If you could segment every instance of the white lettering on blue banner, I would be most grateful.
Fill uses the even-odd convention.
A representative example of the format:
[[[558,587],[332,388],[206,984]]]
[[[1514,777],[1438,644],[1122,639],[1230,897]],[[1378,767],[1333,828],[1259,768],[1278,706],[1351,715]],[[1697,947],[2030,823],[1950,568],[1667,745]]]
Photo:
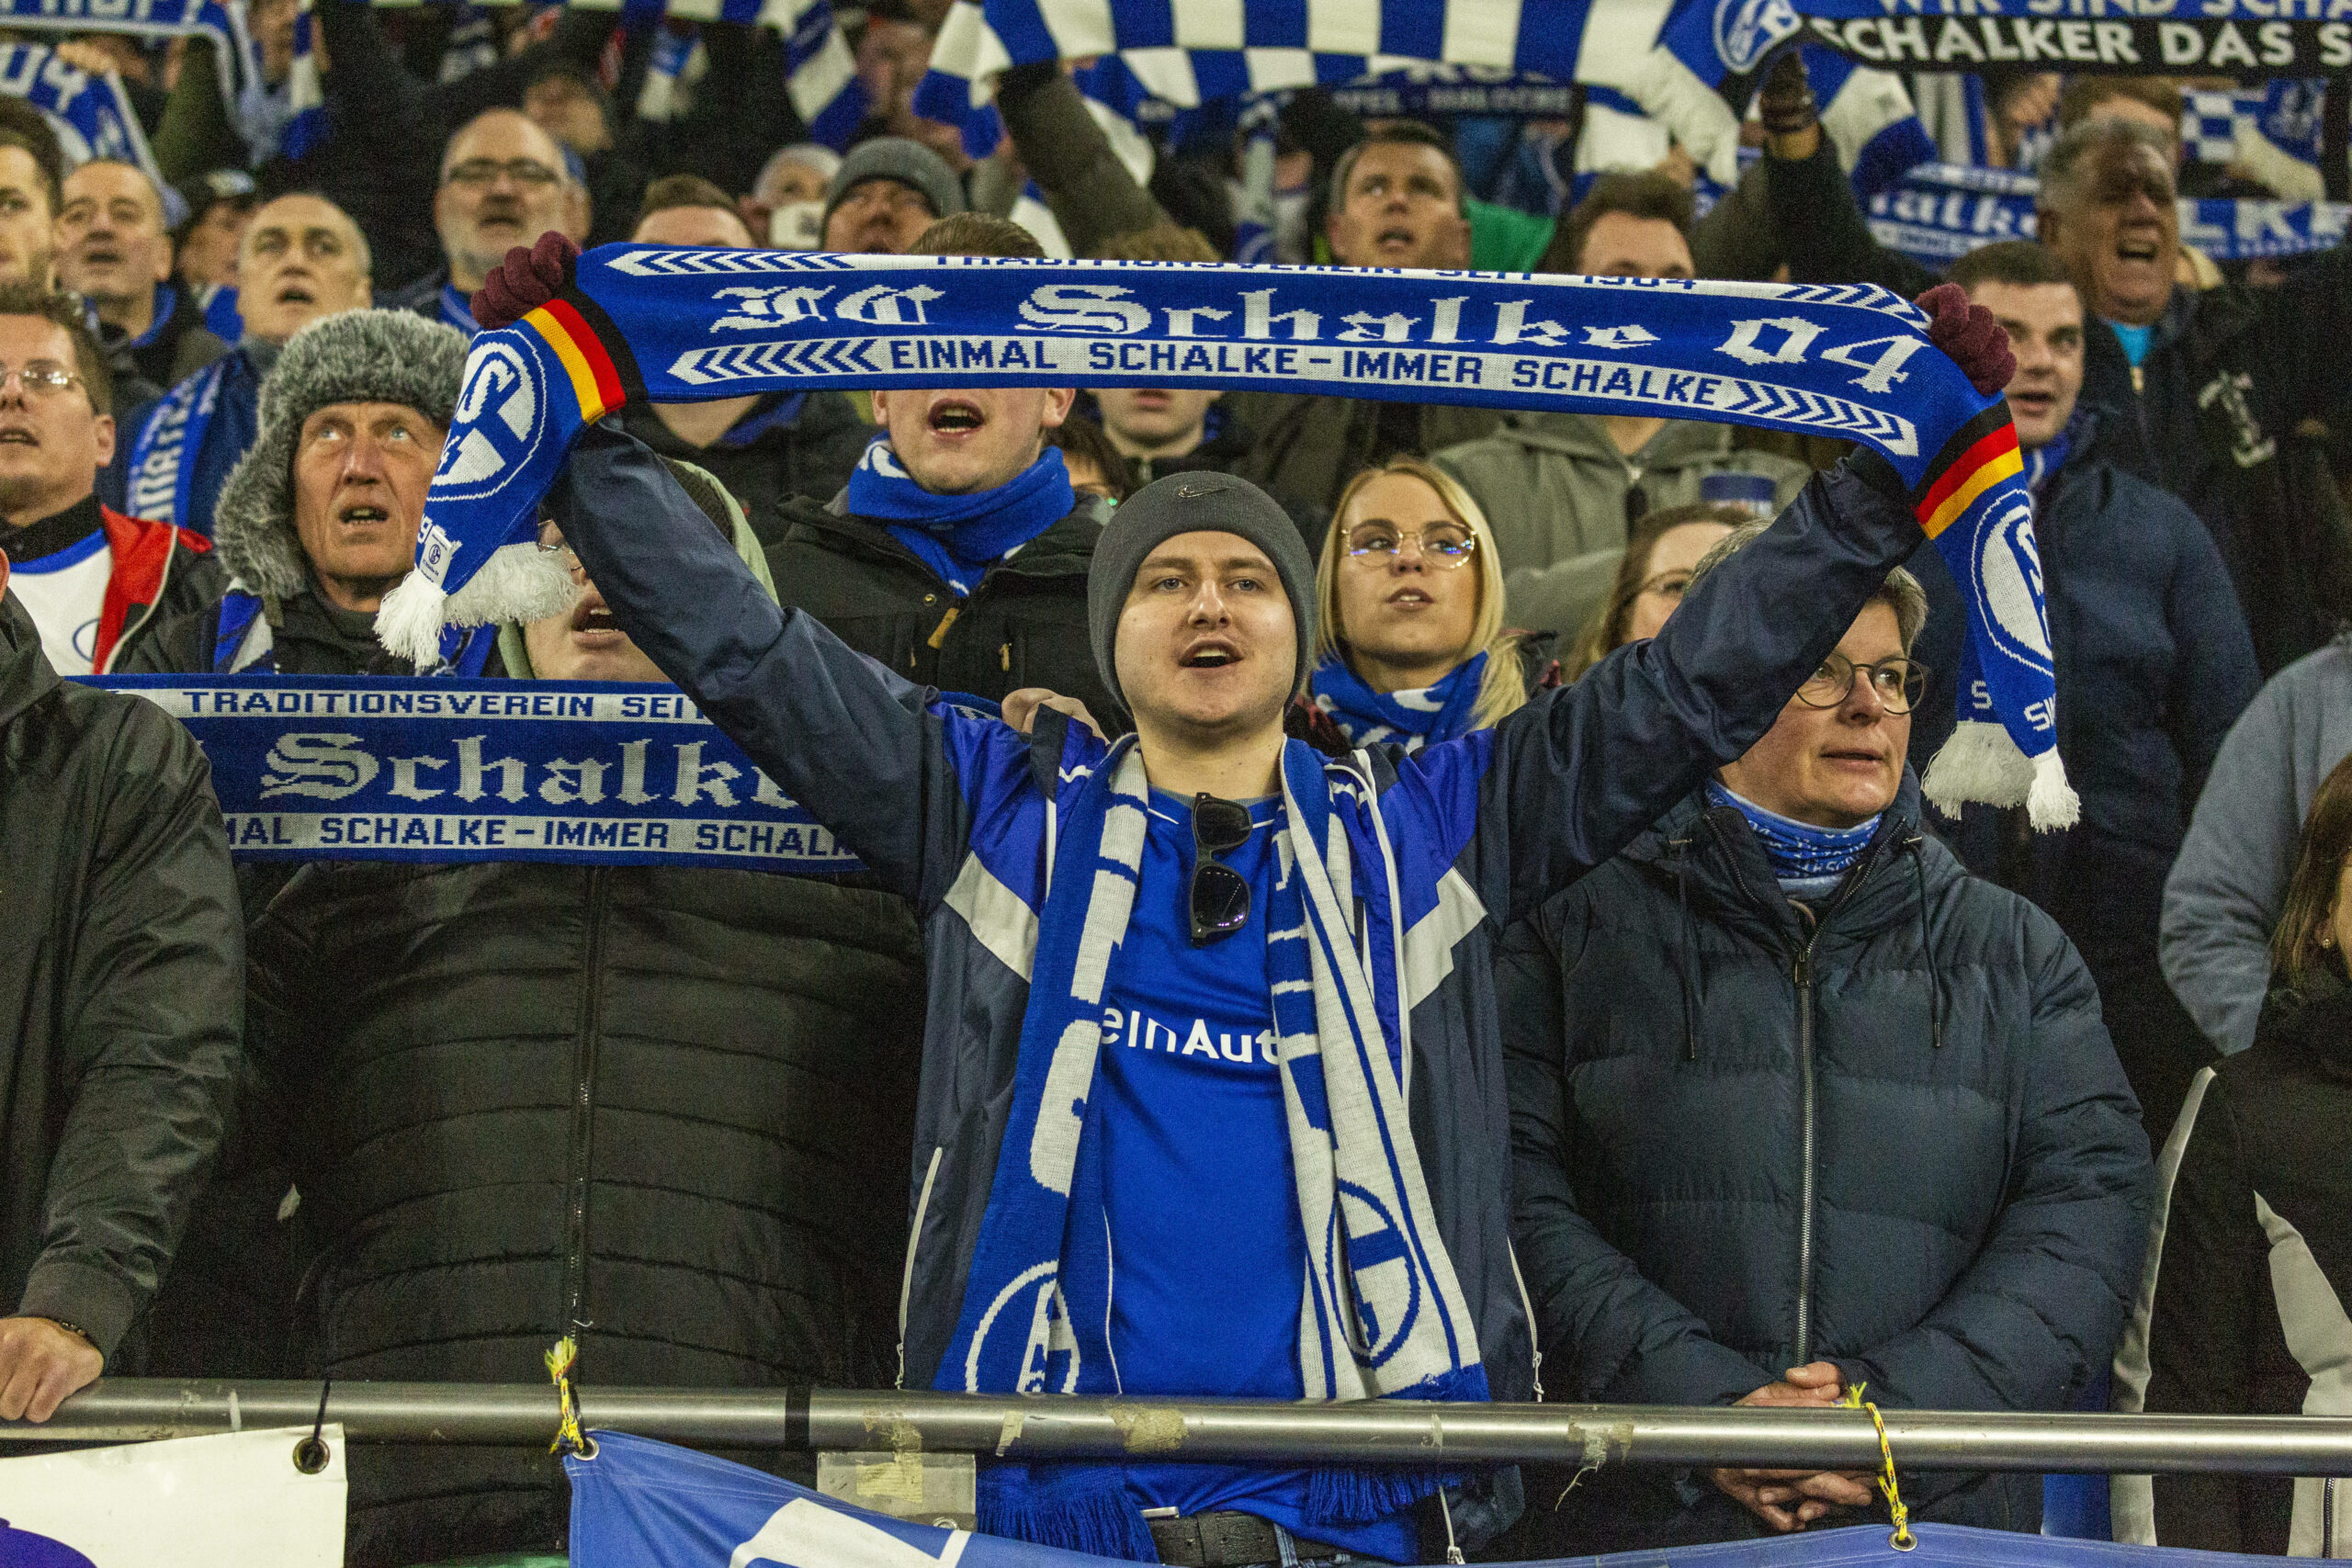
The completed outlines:
[[[242,860],[371,859],[432,863],[529,859],[580,863],[720,866],[832,877],[863,870],[855,855],[790,798],[673,687],[459,679],[133,676],[89,682],[144,697],[182,721],[205,748],[233,853]]]

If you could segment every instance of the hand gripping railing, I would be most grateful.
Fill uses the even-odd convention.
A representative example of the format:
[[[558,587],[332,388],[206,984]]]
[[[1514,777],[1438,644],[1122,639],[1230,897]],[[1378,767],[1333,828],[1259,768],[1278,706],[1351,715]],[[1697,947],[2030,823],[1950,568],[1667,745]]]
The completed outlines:
[[[1136,1457],[1295,1464],[1511,1461],[1870,1470],[1879,1466],[1881,1440],[1867,1411],[1843,1409],[1428,1404],[1388,1401],[1322,1404],[1006,1396],[802,1389],[579,1389],[582,1424],[701,1448],[956,1451],[1026,1460]],[[2352,1475],[2352,1420],[2321,1417],[2074,1415],[1883,1410],[1887,1443],[1903,1469],[2105,1472],[2214,1472],[2323,1476]],[[108,1378],[73,1397],[44,1426],[0,1422],[0,1441],[136,1441],[268,1427],[310,1427],[320,1412],[321,1384],[303,1382],[183,1382]],[[324,1413],[354,1443],[544,1445],[557,1428],[557,1393],[548,1384],[335,1382]]]

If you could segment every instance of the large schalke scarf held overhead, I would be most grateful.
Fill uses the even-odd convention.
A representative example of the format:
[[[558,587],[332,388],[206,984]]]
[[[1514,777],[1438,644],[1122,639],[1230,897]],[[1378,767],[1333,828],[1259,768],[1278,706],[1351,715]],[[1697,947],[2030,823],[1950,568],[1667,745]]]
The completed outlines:
[[[2055,750],[2052,671],[2029,488],[2005,401],[1980,394],[1928,337],[1917,308],[1880,288],[1488,274],[655,248],[615,243],[582,256],[573,286],[511,327],[477,336],[419,538],[416,570],[387,598],[377,626],[387,648],[430,665],[446,625],[541,618],[571,603],[571,579],[534,546],[537,509],[581,429],[632,399],[677,401],[820,389],[1044,386],[1183,386],[1722,421],[1860,441],[1892,462],[1971,604],[1972,682],[1962,690],[1963,724],[1926,782],[1932,799],[2030,805],[2038,826],[2067,826],[2075,807]]]

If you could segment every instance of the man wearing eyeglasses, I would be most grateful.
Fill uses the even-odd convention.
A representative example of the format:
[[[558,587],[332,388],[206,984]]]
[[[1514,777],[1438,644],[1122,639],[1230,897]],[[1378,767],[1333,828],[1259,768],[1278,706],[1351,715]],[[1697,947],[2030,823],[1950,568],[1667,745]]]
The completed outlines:
[[[575,158],[546,130],[516,109],[492,108],[476,117],[452,134],[445,150],[432,213],[446,263],[441,270],[394,296],[390,302],[454,327],[470,338],[478,329],[469,308],[470,295],[514,245],[529,245],[547,231],[561,231],[576,243],[585,242],[590,227],[589,197]]]
[[[1511,1107],[1515,1239],[1557,1398],[1624,1404],[1826,1405],[1858,1389],[1888,1407],[2064,1411],[2106,1367],[2136,1288],[2154,1180],[2149,1148],[2084,961],[2054,922],[2021,897],[1973,877],[1922,823],[1919,786],[1905,762],[1913,711],[1933,682],[1911,652],[1929,615],[1919,582],[1897,568],[1765,733],[1621,853],[1506,932],[1497,981]],[[1589,1478],[1555,1510],[1532,1514],[1516,1553],[1532,1558],[1654,1550],[1852,1522],[1875,1500],[1869,1472],[1717,1469],[1690,1479],[1650,1472]],[[1904,1475],[1913,1517],[2030,1532],[2041,1516],[2039,1475]],[[1779,527],[1753,522],[1711,549],[1664,637],[1709,609],[1708,579]],[[1549,1498],[1569,1486],[1566,1473],[1530,1485]]]
[[[50,663],[62,675],[105,672],[171,615],[193,609],[219,593],[223,579],[201,536],[161,523],[128,517],[100,503],[96,480],[117,446],[110,374],[77,299],[23,283],[0,284],[0,547],[14,568],[11,596],[30,615]]]

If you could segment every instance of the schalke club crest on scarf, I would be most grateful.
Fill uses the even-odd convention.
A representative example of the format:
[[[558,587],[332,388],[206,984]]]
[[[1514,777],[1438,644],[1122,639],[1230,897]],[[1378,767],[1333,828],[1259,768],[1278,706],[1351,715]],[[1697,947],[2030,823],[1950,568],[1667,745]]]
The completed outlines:
[[[1924,781],[1938,803],[2028,804],[2041,828],[2069,826],[2076,809],[2055,750],[2054,686],[2030,490],[2005,401],[1978,393],[1928,336],[1917,308],[1877,287],[1420,272],[669,249],[615,243],[581,256],[574,285],[510,327],[478,336],[420,536],[416,570],[387,600],[378,626],[388,649],[430,663],[446,625],[544,616],[571,603],[571,584],[532,547],[536,510],[582,428],[631,399],[679,401],[821,389],[1046,386],[1180,386],[1720,421],[1860,441],[1892,462],[1970,604],[1969,668],[1961,671],[1962,725]]]

